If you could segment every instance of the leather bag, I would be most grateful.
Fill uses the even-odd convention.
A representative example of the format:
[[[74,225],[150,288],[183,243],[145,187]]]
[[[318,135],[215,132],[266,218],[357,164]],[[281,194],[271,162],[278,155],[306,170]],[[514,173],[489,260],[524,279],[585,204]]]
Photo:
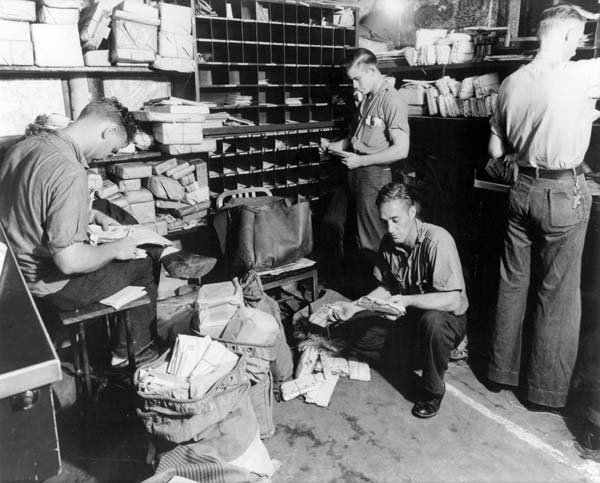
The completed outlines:
[[[216,214],[214,223],[223,252],[227,261],[230,275],[241,275],[252,269],[258,270],[274,268],[297,260],[311,253],[313,246],[311,208],[308,200],[267,196],[252,198],[235,199]]]

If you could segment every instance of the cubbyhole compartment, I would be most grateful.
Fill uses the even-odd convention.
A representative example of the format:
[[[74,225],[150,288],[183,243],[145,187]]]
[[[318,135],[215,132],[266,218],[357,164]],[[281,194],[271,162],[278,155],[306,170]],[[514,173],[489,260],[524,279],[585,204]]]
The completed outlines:
[[[268,84],[274,84],[276,85],[284,83],[285,74],[285,70],[278,67],[272,67],[268,68],[265,68],[258,71],[258,80],[260,83],[264,83],[268,81]]]
[[[296,107],[286,107],[285,114],[285,122],[289,124],[298,123],[304,123],[309,122],[310,118],[309,116],[310,112],[308,106],[300,106]]]
[[[310,32],[311,28],[307,26],[303,25],[299,25],[297,28],[297,43],[302,44],[309,44],[310,42]]]
[[[296,23],[297,21],[297,9],[296,4],[289,3],[285,3],[284,6],[284,17],[283,21],[287,23]]]
[[[234,41],[241,42],[243,37],[242,34],[242,29],[243,23],[239,21],[233,21],[227,20],[227,37],[229,41]]]
[[[262,170],[262,154],[258,153],[254,153],[254,154],[247,156],[249,164],[249,168],[250,172],[261,172]]]
[[[222,178],[223,186],[223,191],[227,191],[236,190],[238,189],[237,178],[237,176],[225,176],[227,177]]]
[[[319,46],[319,48],[322,44],[322,28],[321,28],[317,26],[314,26],[310,27],[310,44],[315,46]]]
[[[285,47],[285,59],[284,63],[289,65],[292,64],[297,64],[298,62],[298,47],[296,47],[295,43],[294,45],[286,44]]]
[[[356,30],[354,29],[344,29],[344,35],[345,39],[344,42],[345,46],[352,48],[356,46],[357,39],[356,38]]]
[[[253,0],[241,0],[240,4],[241,10],[241,18],[247,20],[252,20],[256,18],[255,13],[256,15],[256,2]]]
[[[342,67],[335,66],[329,70],[329,73],[331,81],[330,84],[337,86],[341,84],[351,84],[352,82],[348,77],[346,72]]]
[[[229,62],[228,47],[227,43],[213,43],[213,62]]]
[[[261,26],[259,23],[257,26],[257,41],[260,42],[265,42],[270,43],[271,41],[271,30],[266,26]]]
[[[331,46],[333,43],[333,34],[334,30],[332,28],[328,27],[324,27],[321,32],[322,38],[322,44]]]
[[[344,46],[345,44],[345,30],[344,28],[336,27],[334,30],[334,42],[336,46]]]
[[[196,18],[196,38],[212,39],[213,35],[211,25],[211,18]]]
[[[253,22],[242,22],[242,28],[243,40],[246,42],[257,42],[257,24]]]
[[[208,158],[208,172],[209,180],[223,176],[223,160],[221,155],[214,155]]]
[[[228,43],[228,50],[229,62],[234,63],[244,63],[244,51],[240,43]]]
[[[297,17],[296,22],[299,24],[304,24],[308,25],[310,21],[310,8],[308,4],[298,4],[297,9]]]
[[[275,157],[275,153],[271,150],[269,151],[263,152],[262,157],[262,170],[266,172],[268,172],[273,171],[276,167],[277,166]]]
[[[218,194],[222,193],[224,190],[223,177],[218,177],[220,178],[215,178],[209,179],[209,189],[211,196],[218,196]]]
[[[322,62],[321,47],[314,46],[310,48],[310,62],[308,62],[312,65],[318,65],[320,66]]]
[[[210,3],[212,10],[220,17],[226,17],[226,7],[227,1],[225,0],[212,0]]]
[[[273,43],[284,43],[284,26],[281,24],[271,24],[270,27],[271,34],[271,38]]]
[[[272,19],[271,9],[273,4],[269,2],[256,2],[256,17],[257,21],[262,22],[266,22]],[[259,9],[263,12],[262,14],[259,13]],[[261,8],[259,8],[259,4]]]
[[[227,22],[225,21],[213,20],[211,29],[212,31],[212,38],[216,40],[225,40],[228,38],[227,33]]]
[[[284,103],[284,95],[282,89],[277,89],[271,88],[273,89],[266,89],[259,91],[259,97],[262,101],[261,104],[268,103],[266,104],[280,105]]]
[[[225,137],[217,142],[217,152],[221,154],[222,157],[230,157],[235,155],[235,137]]]
[[[284,71],[285,77],[285,83],[288,84],[296,84],[298,79],[297,74],[297,68],[293,66],[289,66],[291,67],[285,67]]]
[[[248,139],[249,139],[249,151],[250,153],[254,153],[259,152],[262,148],[262,136],[261,136],[257,134],[251,134]]]
[[[284,62],[284,46],[283,44],[277,45],[275,44],[271,44],[272,58],[274,63],[281,64],[285,63]]]
[[[295,24],[291,25],[285,25],[284,28],[284,43],[287,44],[296,44],[297,42],[297,28]]]
[[[323,8],[322,11],[322,25],[333,26],[333,22],[334,10],[333,8]]]
[[[309,48],[304,46],[298,46],[297,49],[298,56],[297,63],[299,64],[308,65],[309,63]]]
[[[264,111],[265,115],[266,124],[283,124],[285,121],[285,112],[281,109],[268,109]]]
[[[210,62],[214,61],[214,55],[213,42],[210,40],[198,40],[197,43],[197,50],[198,58],[199,62]]]
[[[243,45],[244,58],[244,62],[249,63],[257,63],[258,59],[258,45],[255,43],[252,43]]]
[[[310,68],[308,67],[299,67],[297,73],[298,78],[297,80],[299,84],[309,84],[310,80]]]
[[[322,9],[318,6],[310,5],[309,18],[310,16],[309,23],[312,25],[316,25],[320,26],[321,25]]]
[[[254,106],[239,108],[234,111],[228,112],[231,117],[242,119],[253,122],[254,124],[258,124],[259,120],[259,110]]]
[[[250,141],[248,136],[246,135],[241,135],[236,138],[236,151],[237,155],[248,154],[250,150]],[[245,170],[249,172],[249,168]],[[244,161],[246,157],[247,156],[244,156]]]
[[[238,71],[238,75],[231,75],[231,74],[236,71],[232,70],[230,71],[230,79],[234,80],[238,79],[238,82],[230,82],[234,84],[248,85],[252,85],[252,87],[246,87],[242,90],[244,90],[243,95],[251,95],[256,98],[256,93],[257,73],[254,66],[241,66]]]
[[[227,8],[228,14],[225,16],[229,19],[241,19],[241,3],[239,0],[235,1],[228,0],[230,1],[226,2],[228,3]]]
[[[344,61],[346,54],[346,50],[342,47],[336,47],[338,46],[334,47],[334,51],[333,64],[337,66],[338,66]]]
[[[311,121],[322,122],[331,120],[331,108],[329,105],[321,106],[317,106],[313,105],[311,108],[311,114],[310,112]]]
[[[311,104],[318,104],[325,103],[330,104],[331,100],[332,91],[327,87],[316,87],[312,86],[310,92],[310,100]]]
[[[275,171],[273,170],[267,170],[269,171],[264,171],[262,176],[263,180],[263,186],[266,188],[273,189],[276,187],[275,184]]]
[[[223,172],[225,177],[230,177],[238,174],[237,164],[238,165],[238,156],[230,156],[228,157],[224,157],[223,162],[223,167],[224,165]]]
[[[325,66],[332,66],[334,57],[333,55],[334,51],[333,47],[325,46],[324,45],[321,52],[322,58],[322,65]]]
[[[283,22],[284,20],[284,7],[283,3],[270,3],[271,13],[271,21],[276,22]]]
[[[287,187],[288,185],[287,173],[286,170],[276,170],[275,173],[275,183],[276,187]]]
[[[271,63],[273,62],[271,56],[271,46],[269,45],[259,45],[258,48],[257,53],[258,63]]]

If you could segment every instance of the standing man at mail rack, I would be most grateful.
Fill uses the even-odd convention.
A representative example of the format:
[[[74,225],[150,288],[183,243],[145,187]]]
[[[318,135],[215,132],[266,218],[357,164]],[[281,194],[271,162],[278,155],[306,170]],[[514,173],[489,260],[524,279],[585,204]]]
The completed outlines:
[[[391,164],[407,157],[409,148],[408,106],[405,100],[386,80],[378,68],[376,56],[368,49],[358,48],[342,64],[360,100],[347,138],[336,142],[323,141],[322,148],[340,157],[342,163],[348,169],[347,186],[347,198],[329,207],[324,223],[335,226],[335,231],[343,243],[348,208],[348,217],[355,210],[356,235],[357,245],[362,255],[374,260],[385,230],[379,219],[379,215],[375,202],[378,192],[383,186],[392,181]],[[367,268],[372,272],[372,266]]]
[[[531,403],[557,408],[564,407],[577,354],[581,309],[580,286],[581,257],[590,210],[591,200],[583,174],[582,163],[589,144],[592,123],[600,114],[594,109],[595,100],[590,98],[591,90],[600,83],[600,59],[570,62],[583,35],[585,18],[571,5],[559,5],[543,11],[538,33],[541,47],[534,60],[505,79],[500,88],[497,110],[491,120],[490,155],[495,159],[509,153],[515,155],[518,173],[509,195],[508,219],[500,268],[499,292],[488,377],[496,383],[514,386],[526,380],[525,396]],[[531,345],[526,347],[522,336],[529,294],[531,302]]]

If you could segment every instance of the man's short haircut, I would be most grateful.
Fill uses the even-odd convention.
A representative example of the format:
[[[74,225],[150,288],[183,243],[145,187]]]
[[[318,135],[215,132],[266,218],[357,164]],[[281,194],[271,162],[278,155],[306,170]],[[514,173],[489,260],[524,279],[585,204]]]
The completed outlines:
[[[414,190],[410,187],[404,184],[396,182],[391,182],[381,188],[376,199],[376,205],[379,209],[384,204],[396,200],[403,200],[410,206],[414,206],[418,198]]]
[[[105,98],[90,102],[80,113],[79,118],[94,117],[111,121],[125,132],[128,142],[131,142],[136,131],[136,125],[133,116],[126,107],[119,102],[115,97],[110,98]]]
[[[544,10],[541,15],[541,18],[538,30],[538,37],[542,37],[550,31],[558,27],[564,27],[566,24],[571,23],[585,24],[586,20],[576,8],[569,4],[560,4]]]
[[[362,48],[358,48],[350,53],[344,60],[341,65],[346,71],[355,66],[359,67],[362,65],[372,65],[377,67],[377,59],[374,53],[368,49]]]

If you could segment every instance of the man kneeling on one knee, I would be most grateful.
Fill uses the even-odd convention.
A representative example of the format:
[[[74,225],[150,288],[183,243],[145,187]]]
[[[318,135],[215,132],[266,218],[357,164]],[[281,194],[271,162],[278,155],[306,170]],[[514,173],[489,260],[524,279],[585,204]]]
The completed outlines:
[[[382,359],[404,370],[411,370],[410,362],[406,362],[406,352],[401,347],[419,345],[423,367],[421,395],[412,410],[414,416],[422,418],[432,417],[438,413],[445,390],[444,377],[451,351],[465,336],[468,303],[459,255],[453,238],[444,228],[423,222],[416,218],[415,198],[412,189],[400,183],[389,183],[380,190],[376,202],[381,220],[387,231],[380,244],[378,263],[373,273],[381,284],[366,296],[383,300],[406,310],[406,314],[394,321],[361,308],[352,302],[339,303],[338,319],[350,321],[345,325],[354,350],[373,359]]]

